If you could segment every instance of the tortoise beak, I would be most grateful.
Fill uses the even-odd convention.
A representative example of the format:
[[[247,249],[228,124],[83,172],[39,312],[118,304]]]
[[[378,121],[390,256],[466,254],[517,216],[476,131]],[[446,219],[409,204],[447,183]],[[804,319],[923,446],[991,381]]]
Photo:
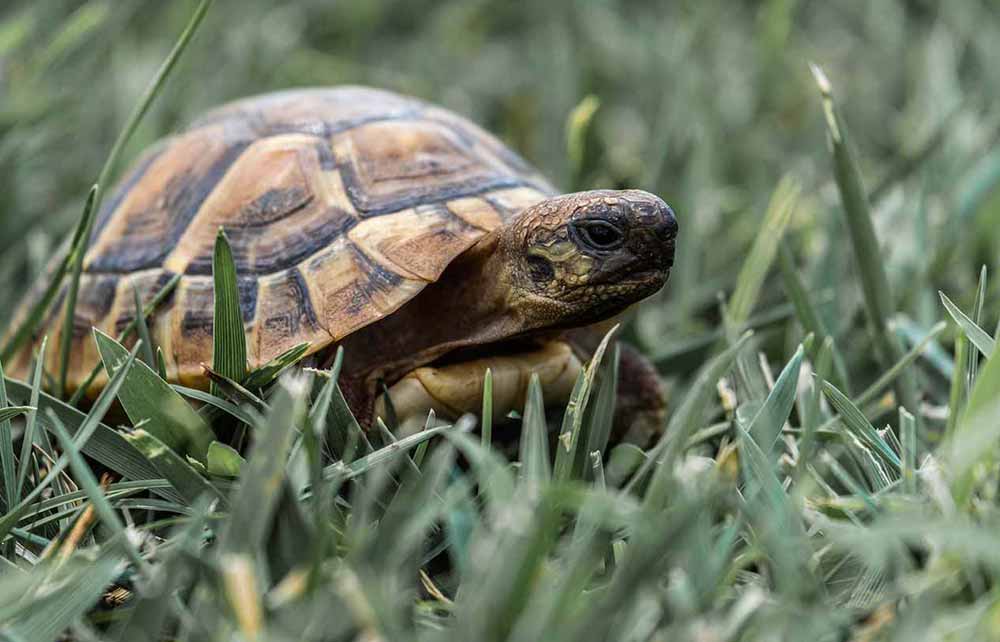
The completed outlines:
[[[635,224],[629,238],[631,254],[637,258],[641,271],[664,272],[664,282],[674,261],[676,238],[680,228],[673,210],[661,199],[651,194],[643,193],[645,198],[634,204]]]
[[[655,235],[658,237],[661,250],[660,255],[660,267],[665,270],[669,271],[673,264],[675,252],[675,242],[679,230],[679,226],[673,211],[667,204],[662,202],[661,220],[655,227]]]

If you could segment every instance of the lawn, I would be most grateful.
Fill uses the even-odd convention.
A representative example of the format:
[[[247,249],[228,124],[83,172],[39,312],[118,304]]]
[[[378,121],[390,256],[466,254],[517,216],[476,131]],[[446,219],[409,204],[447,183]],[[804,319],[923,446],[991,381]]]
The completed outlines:
[[[289,87],[364,84],[413,95],[464,114],[499,136],[565,191],[635,187],[655,192],[673,206],[681,225],[676,261],[668,286],[626,316],[617,335],[655,362],[670,398],[662,438],[647,449],[606,441],[615,402],[618,351],[612,346],[588,366],[564,412],[544,413],[544,388],[532,386],[511,443],[501,444],[476,416],[402,438],[390,423],[361,430],[336,383],[344,352],[329,370],[299,369],[297,352],[247,374],[233,267],[225,238],[218,239],[214,263],[217,383],[208,394],[165,383],[142,316],[121,337],[95,336],[110,381],[95,403],[83,403],[63,389],[68,343],[47,342],[57,368],[0,383],[0,638],[15,641],[82,640],[760,641],[1000,640],[1000,375],[997,258],[1000,254],[1000,18],[992,0],[934,3],[915,0],[603,1],[383,0],[352,2],[13,0],[0,11],[0,269],[5,363],[53,305],[74,305],[73,297],[41,297],[42,306],[15,318],[16,303],[34,281],[73,288],[97,202],[143,149],[223,101]]]

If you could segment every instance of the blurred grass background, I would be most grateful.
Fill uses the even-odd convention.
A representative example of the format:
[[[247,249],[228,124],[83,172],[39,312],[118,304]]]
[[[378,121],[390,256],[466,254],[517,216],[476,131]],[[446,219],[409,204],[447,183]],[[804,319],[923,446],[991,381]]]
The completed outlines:
[[[627,331],[675,385],[666,437],[648,456],[633,449],[590,452],[591,436],[612,414],[614,359],[604,362],[589,405],[551,471],[536,388],[523,414],[520,467],[451,429],[446,442],[388,462],[402,447],[388,431],[356,461],[351,447],[324,454],[316,436],[358,434],[332,378],[313,396],[305,379],[288,378],[270,390],[264,417],[245,415],[255,441],[230,505],[209,460],[209,480],[168,447],[122,455],[156,430],[116,432],[50,398],[8,379],[2,388],[0,430],[4,514],[0,517],[0,636],[54,640],[68,627],[78,639],[102,640],[109,620],[119,640],[156,639],[166,621],[178,639],[241,639],[602,640],[999,640],[1000,560],[996,547],[1000,368],[996,277],[976,296],[981,266],[994,271],[1000,242],[1000,109],[1000,21],[993,1],[693,2],[269,2],[218,0],[123,156],[122,162],[214,104],[289,86],[364,83],[413,94],[462,112],[498,134],[566,189],[630,186],[654,190],[675,207],[682,225],[676,268],[668,287],[633,316]],[[194,9],[196,2],[39,2],[5,3],[0,11],[0,294],[4,315],[73,225],[118,132]],[[851,200],[853,165],[832,166],[828,129],[851,134],[881,247],[872,248],[864,197]],[[76,449],[102,454],[124,478],[101,488]],[[12,492],[15,457],[9,419],[24,412],[28,419],[18,473],[29,482]],[[840,121],[822,100],[807,62],[821,64],[836,93]],[[887,315],[908,356],[876,354],[892,341],[865,319]],[[951,311],[965,332],[944,331],[941,289],[985,329]],[[125,609],[91,608],[109,585],[126,595]],[[75,525],[87,521],[84,496],[99,512],[99,527],[74,539]],[[59,439],[61,456],[41,430],[29,440],[36,406],[38,422]],[[177,393],[152,376],[163,410]],[[203,420],[190,416],[185,428],[212,436]],[[124,366],[114,384],[138,389]],[[240,456],[214,441],[237,470]],[[45,561],[57,543],[67,560]],[[472,467],[455,466],[453,445]],[[69,461],[73,476],[51,473]],[[894,381],[902,399],[883,394]],[[42,477],[39,461],[58,462]]]
[[[219,103],[250,94],[303,85],[369,84],[415,95],[467,115],[496,133],[566,189],[636,186],[656,192],[674,206],[682,223],[677,266],[667,289],[641,312],[631,334],[669,372],[685,373],[698,365],[719,319],[717,293],[730,291],[763,217],[765,205],[780,176],[791,174],[805,194],[789,225],[789,247],[828,327],[837,338],[865,323],[829,163],[821,105],[807,62],[822,64],[837,91],[870,190],[892,290],[911,327],[926,329],[941,316],[935,289],[957,293],[958,303],[968,309],[980,265],[993,264],[999,248],[997,184],[1000,180],[1000,114],[994,106],[1000,82],[1000,23],[992,0],[843,2],[613,1],[512,3],[482,0],[271,3],[257,0],[219,0],[124,155],[123,166],[142,148]],[[0,19],[0,297],[13,302],[75,220],[115,135],[194,7],[194,2],[78,2],[5,2]],[[769,335],[780,357],[798,341],[794,324],[780,322],[785,295],[776,274],[765,286],[756,313],[779,320]],[[566,126],[570,113],[584,100],[596,109],[577,155],[567,153]],[[851,340],[840,346],[863,372],[871,355],[866,341]],[[986,318],[995,318],[997,296],[987,296]]]

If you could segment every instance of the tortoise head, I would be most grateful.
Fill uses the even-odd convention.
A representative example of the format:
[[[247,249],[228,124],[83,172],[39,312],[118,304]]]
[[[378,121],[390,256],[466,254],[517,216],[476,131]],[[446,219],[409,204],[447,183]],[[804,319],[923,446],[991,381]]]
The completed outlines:
[[[524,312],[525,317],[542,321],[545,326],[572,327],[596,322],[610,317],[659,290],[667,281],[673,262],[678,225],[670,207],[658,196],[639,190],[614,191],[597,190],[564,195],[543,201],[527,209],[501,233],[500,243],[515,295],[514,304]]]

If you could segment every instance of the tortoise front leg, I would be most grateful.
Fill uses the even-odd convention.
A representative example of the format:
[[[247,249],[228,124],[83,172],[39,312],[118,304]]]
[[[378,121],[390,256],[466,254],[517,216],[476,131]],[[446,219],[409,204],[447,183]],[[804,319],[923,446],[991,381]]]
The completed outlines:
[[[426,366],[415,369],[390,387],[389,396],[398,421],[401,436],[421,430],[431,409],[441,419],[452,420],[467,412],[480,413],[485,372],[488,367],[493,375],[493,420],[500,421],[511,411],[523,409],[531,373],[538,373],[546,405],[565,404],[568,400],[576,380],[583,366],[568,344],[561,342],[552,342],[535,351],[482,358],[438,367]],[[386,402],[383,394],[375,403],[375,415],[386,417]]]

